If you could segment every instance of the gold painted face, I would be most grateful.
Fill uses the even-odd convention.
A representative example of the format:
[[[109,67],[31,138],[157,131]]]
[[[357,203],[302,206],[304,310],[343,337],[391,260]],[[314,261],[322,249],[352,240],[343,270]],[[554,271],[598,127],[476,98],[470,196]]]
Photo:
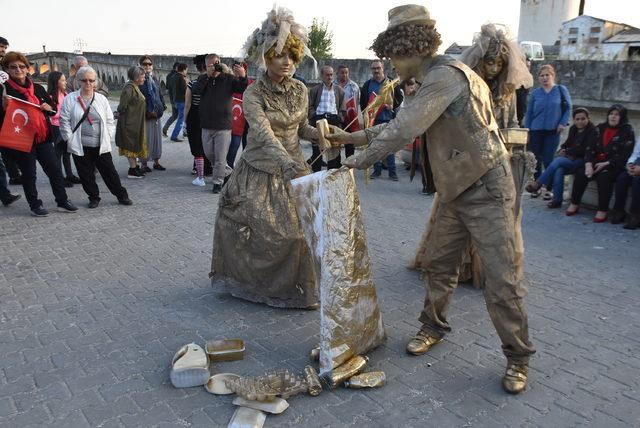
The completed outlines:
[[[482,61],[482,71],[486,79],[491,80],[495,79],[499,75],[503,68],[504,64],[502,58],[498,57],[494,59],[486,59]]]
[[[408,57],[392,57],[391,59],[393,68],[400,79],[406,80],[415,77],[416,59]]]
[[[286,76],[290,76],[294,62],[292,58],[291,53],[288,48],[284,48],[280,54],[273,55],[275,56],[267,60],[267,71],[270,77],[275,78],[275,80],[282,80]]]

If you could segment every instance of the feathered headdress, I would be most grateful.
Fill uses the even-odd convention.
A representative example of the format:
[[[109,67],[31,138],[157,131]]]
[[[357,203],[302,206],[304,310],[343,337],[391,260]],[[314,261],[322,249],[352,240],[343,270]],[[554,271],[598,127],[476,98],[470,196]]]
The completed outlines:
[[[317,63],[315,59],[312,55],[307,45],[309,41],[307,29],[295,21],[291,11],[283,7],[276,8],[275,6],[267,15],[267,19],[262,22],[261,27],[256,29],[247,40],[242,49],[242,53],[243,57],[258,65],[260,69],[266,69],[266,62],[265,55],[273,46],[277,55],[280,54],[284,47],[289,34],[291,34],[300,40],[304,46],[304,54],[313,60],[314,64],[314,69],[317,69]]]

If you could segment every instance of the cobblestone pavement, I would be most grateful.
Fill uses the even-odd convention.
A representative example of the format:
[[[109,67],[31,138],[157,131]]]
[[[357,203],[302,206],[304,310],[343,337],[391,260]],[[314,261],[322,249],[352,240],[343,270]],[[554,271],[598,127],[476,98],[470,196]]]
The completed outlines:
[[[135,205],[120,207],[100,182],[104,197],[99,208],[89,211],[80,185],[70,189],[70,199],[81,207],[77,214],[52,213],[48,218],[32,218],[23,199],[0,213],[0,426],[226,426],[234,410],[231,396],[210,396],[203,388],[173,389],[168,378],[169,361],[178,347],[193,340],[201,344],[208,338],[241,337],[248,349],[244,361],[214,364],[212,371],[257,374],[276,367],[301,371],[319,335],[317,311],[279,310],[242,301],[216,291],[207,280],[217,196],[190,184],[191,160],[186,143],[166,143],[163,161],[168,171],[150,173],[144,180],[124,180]],[[302,395],[290,399],[290,408],[281,416],[269,416],[265,426],[447,427],[452,426],[576,426],[619,427],[640,426],[640,231],[626,231],[618,226],[592,224],[590,211],[570,218],[546,208],[542,201],[525,198],[526,273],[531,288],[527,299],[532,339],[539,350],[532,362],[530,387],[521,396],[507,396],[499,387],[505,361],[479,291],[463,286],[457,290],[449,315],[454,331],[425,357],[405,355],[404,345],[416,330],[425,289],[417,273],[405,269],[423,229],[432,199],[419,193],[420,183],[410,183],[406,171],[400,171],[400,183],[382,179],[359,185],[374,273],[388,336],[386,344],[370,354],[372,368],[387,372],[388,385],[371,391],[338,389],[314,398]],[[48,209],[55,205],[48,183],[40,172],[39,189]],[[116,158],[121,175],[127,170],[124,158]]]

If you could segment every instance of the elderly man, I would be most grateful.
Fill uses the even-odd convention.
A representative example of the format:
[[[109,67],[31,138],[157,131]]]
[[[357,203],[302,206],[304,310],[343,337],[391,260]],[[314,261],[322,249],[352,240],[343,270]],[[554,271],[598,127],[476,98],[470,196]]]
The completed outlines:
[[[473,240],[486,271],[485,301],[492,321],[502,342],[502,349],[507,359],[507,367],[501,383],[505,391],[516,394],[524,390],[527,384],[529,358],[535,351],[528,337],[528,323],[523,301],[526,291],[523,282],[522,264],[517,259],[515,208],[515,190],[507,152],[492,111],[491,93],[485,82],[467,66],[448,57],[435,55],[441,40],[427,9],[417,5],[403,5],[390,10],[387,30],[379,34],[372,47],[378,57],[391,59],[401,79],[413,78],[422,83],[416,93],[389,123],[349,134],[334,128],[329,138],[335,142],[370,146],[344,161],[347,166],[364,169],[423,133],[427,133],[428,153],[441,202],[428,237],[427,252],[422,262],[429,288],[420,319],[422,327],[406,347],[408,354],[421,355],[440,342],[445,334],[451,330],[446,316],[458,279],[461,257],[469,239]]]
[[[315,126],[316,122],[321,119],[326,119],[330,125],[341,127],[346,113],[344,91],[340,86],[333,83],[334,75],[334,71],[331,66],[326,65],[321,68],[321,76],[322,82],[309,90],[309,97],[308,114],[310,125]],[[313,145],[312,151],[311,161],[315,160],[311,165],[313,172],[321,171],[322,166],[321,158],[319,160],[320,151],[317,145]],[[327,163],[327,168],[330,169],[338,168],[342,165],[339,153],[336,158],[330,159]]]
[[[365,82],[361,89],[360,102],[361,109],[364,110],[379,95],[384,84],[389,80],[384,73],[384,66],[382,60],[373,60],[371,66],[372,78]],[[395,117],[396,110],[399,108],[403,101],[404,97],[399,86],[395,86],[393,96],[393,105],[385,104],[376,114],[374,121],[374,125],[387,123]],[[398,181],[395,162],[395,152],[390,152],[385,156],[390,180]],[[374,170],[369,178],[373,179],[380,177],[382,173],[382,162],[379,161],[374,164]]]
[[[68,93],[82,89],[82,83],[77,79],[75,71],[76,71],[83,67],[89,66],[87,58],[83,56],[76,56],[73,62],[73,66],[70,71],[70,75],[67,81],[67,91]],[[109,93],[108,87],[100,77],[96,75],[96,83],[95,81],[96,92],[108,97]]]
[[[199,112],[202,131],[202,142],[205,155],[213,165],[213,193],[217,194],[221,192],[225,178],[231,173],[231,169],[227,164],[226,159],[231,141],[232,117],[232,99],[233,93],[243,93],[247,86],[246,70],[239,64],[233,64],[233,74],[226,73],[218,55],[210,54],[205,58],[206,68],[206,74],[200,75],[192,88],[192,93],[200,97]]]
[[[360,89],[357,83],[349,78],[350,72],[348,67],[344,65],[338,65],[338,78],[336,82],[343,90],[345,94],[345,108],[346,110],[344,126],[350,125],[346,131],[349,132],[360,129],[360,124],[357,119],[354,123],[354,118],[358,118],[360,114],[360,108],[359,104],[360,100]],[[355,149],[353,145],[349,144],[345,146],[345,156],[348,157],[355,153]]]

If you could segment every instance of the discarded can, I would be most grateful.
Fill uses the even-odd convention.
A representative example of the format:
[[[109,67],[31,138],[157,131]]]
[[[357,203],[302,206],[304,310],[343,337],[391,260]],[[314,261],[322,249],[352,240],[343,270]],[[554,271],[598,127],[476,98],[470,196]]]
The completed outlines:
[[[319,377],[315,369],[312,366],[308,365],[304,369],[304,373],[308,388],[309,395],[313,396],[317,396],[322,392],[322,388]]]
[[[358,389],[363,388],[372,388],[379,387],[384,385],[386,381],[386,376],[384,372],[380,371],[375,371],[371,372],[363,373],[357,375],[350,378],[344,382],[344,386],[348,388]]]
[[[315,347],[317,348],[313,348],[310,352],[310,359],[313,361],[318,361],[320,356],[320,347]]]
[[[332,370],[330,374],[326,378],[326,380],[332,388],[334,388],[344,381],[352,377],[362,371],[368,362],[368,357],[359,355],[353,357],[338,367]]]

